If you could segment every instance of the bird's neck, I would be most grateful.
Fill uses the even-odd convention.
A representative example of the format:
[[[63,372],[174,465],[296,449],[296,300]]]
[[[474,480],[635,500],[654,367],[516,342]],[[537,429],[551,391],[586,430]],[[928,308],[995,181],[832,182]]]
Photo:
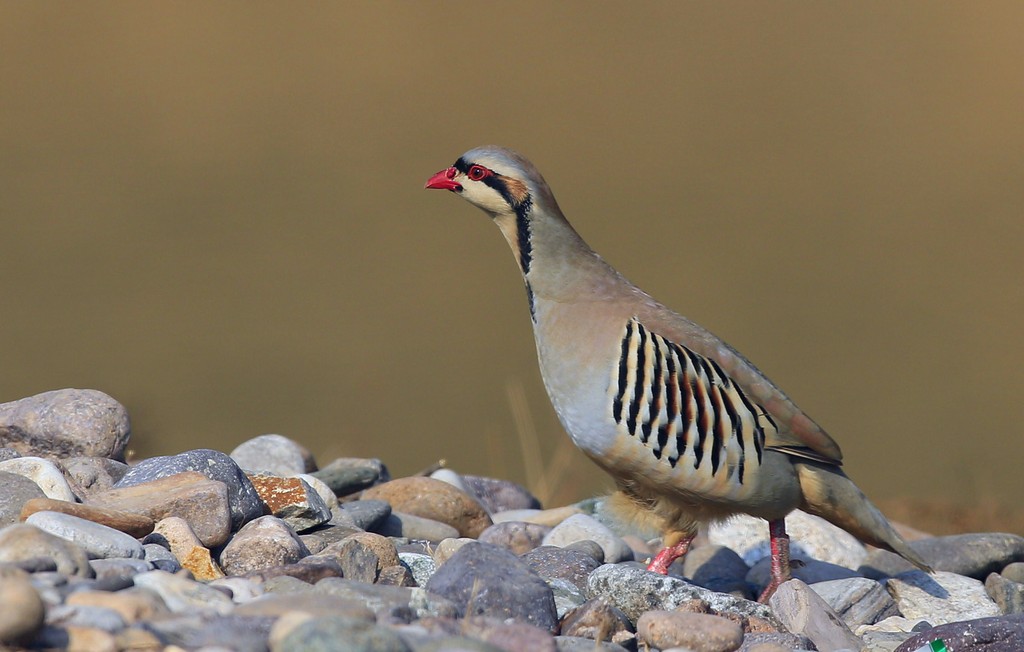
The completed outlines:
[[[509,244],[522,272],[533,307],[535,299],[562,302],[585,300],[592,289],[603,285],[602,280],[622,280],[617,273],[591,249],[556,208],[552,209],[541,205],[532,205],[514,214],[496,215],[495,221]]]

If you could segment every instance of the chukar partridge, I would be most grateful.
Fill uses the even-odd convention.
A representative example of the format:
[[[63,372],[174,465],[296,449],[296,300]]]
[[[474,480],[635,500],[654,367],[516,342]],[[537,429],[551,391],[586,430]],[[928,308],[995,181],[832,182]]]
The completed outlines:
[[[666,574],[670,562],[685,554],[699,524],[745,513],[768,520],[771,545],[771,581],[760,597],[764,600],[790,575],[789,544],[783,517],[796,508],[821,516],[867,543],[895,552],[925,570],[926,564],[841,469],[842,452],[833,439],[744,357],[706,329],[663,306],[623,277],[590,248],[566,220],[544,178],[528,160],[508,149],[489,146],[466,151],[452,166],[430,177],[425,187],[453,191],[489,214],[510,246],[524,278],[542,376],[556,414],[576,445],[615,479],[618,488],[610,503],[632,520],[662,533],[665,547],[649,564],[649,570]]]

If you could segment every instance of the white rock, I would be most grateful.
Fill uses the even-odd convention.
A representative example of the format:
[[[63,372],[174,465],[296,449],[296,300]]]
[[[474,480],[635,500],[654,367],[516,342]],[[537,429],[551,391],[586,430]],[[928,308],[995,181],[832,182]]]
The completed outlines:
[[[36,483],[48,498],[77,503],[77,499],[60,469],[53,463],[40,457],[20,457],[0,462],[0,471],[4,471],[27,477]]]
[[[144,549],[137,539],[110,527],[72,515],[50,511],[40,511],[32,514],[26,519],[27,523],[51,534],[72,542],[82,549],[90,559],[123,558],[144,559]]]
[[[903,616],[910,619],[923,618],[933,625],[1000,615],[1000,609],[988,595],[981,581],[953,573],[939,571],[930,575],[920,570],[912,570],[886,580],[886,587],[895,600]]]
[[[855,570],[865,561],[867,554],[865,547],[852,535],[822,519],[796,509],[786,517],[786,528],[790,538],[791,554],[793,558],[807,557],[827,562]],[[748,565],[753,566],[761,559],[770,556],[768,524],[765,520],[745,515],[740,515],[721,523],[715,523],[709,527],[709,541],[714,544],[727,546],[739,554]]]
[[[586,514],[576,514],[566,519],[552,529],[543,539],[543,544],[564,547],[578,541],[590,539],[602,547],[605,554],[605,562],[611,564],[634,559],[634,554],[627,544],[607,527]]]

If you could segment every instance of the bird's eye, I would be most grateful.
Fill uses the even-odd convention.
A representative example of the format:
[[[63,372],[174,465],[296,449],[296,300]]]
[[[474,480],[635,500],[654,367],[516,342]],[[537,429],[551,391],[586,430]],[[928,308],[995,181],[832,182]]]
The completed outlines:
[[[480,181],[490,174],[490,171],[485,167],[478,165],[474,165],[469,168],[467,175],[472,181]]]

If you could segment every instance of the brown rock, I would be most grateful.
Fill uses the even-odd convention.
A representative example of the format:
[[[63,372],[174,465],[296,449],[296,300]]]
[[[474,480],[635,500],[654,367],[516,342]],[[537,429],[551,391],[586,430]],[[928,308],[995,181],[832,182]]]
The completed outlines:
[[[493,523],[485,510],[477,501],[448,483],[428,477],[413,476],[398,479],[366,489],[363,493],[363,498],[384,500],[391,504],[394,510],[438,521],[452,526],[464,537],[477,538],[481,532]]]
[[[32,585],[28,573],[10,568],[0,579],[0,646],[13,645],[24,642],[32,636],[43,626],[45,609],[42,599]]]
[[[731,652],[739,648],[743,640],[743,633],[741,627],[732,621],[717,616],[688,612],[651,610],[641,615],[637,622],[637,636],[648,645],[662,649],[676,647],[683,647],[698,652]]]
[[[144,515],[90,505],[52,499],[43,497],[29,500],[22,507],[20,518],[23,522],[31,514],[41,511],[53,511],[75,516],[113,528],[137,538],[142,538],[154,530],[154,520]]]
[[[608,641],[622,645],[626,644],[635,638],[635,631],[627,616],[621,611],[601,598],[594,598],[567,613],[561,621],[561,634],[565,636],[574,636],[588,638],[598,641]]]
[[[170,516],[179,516],[187,521],[204,546],[213,547],[223,544],[231,534],[231,518],[226,485],[192,470],[147,482],[97,493],[88,497],[87,504],[94,506],[141,514],[157,521]]]
[[[407,567],[402,565],[394,565],[382,569],[378,575],[376,583],[382,585],[406,587],[415,587],[418,585]]]
[[[190,571],[197,580],[206,581],[222,578],[224,574],[213,559],[210,550],[203,546],[197,535],[193,532],[187,521],[179,517],[167,517],[155,525],[154,534],[163,538],[169,546],[171,551],[182,567]]]
[[[532,523],[517,521],[510,521],[494,524],[482,532],[479,538],[481,542],[489,543],[503,547],[517,555],[521,555],[540,546],[546,534],[550,532],[552,528]]]
[[[260,498],[266,505],[271,514],[286,521],[297,531],[304,531],[328,521],[332,518],[330,509],[319,495],[309,485],[299,478],[278,476],[266,474],[253,473],[247,475]]]
[[[118,650],[129,650],[133,652],[151,651],[156,652],[164,650],[164,646],[157,636],[151,632],[137,628],[128,628],[118,632],[115,636],[115,640]]]

